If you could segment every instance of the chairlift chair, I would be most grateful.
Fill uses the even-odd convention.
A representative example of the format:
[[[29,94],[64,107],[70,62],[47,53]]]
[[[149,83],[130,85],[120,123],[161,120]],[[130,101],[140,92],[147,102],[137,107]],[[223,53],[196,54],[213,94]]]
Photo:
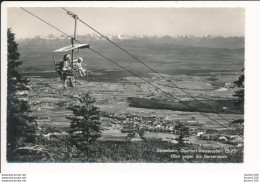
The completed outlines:
[[[59,76],[62,80],[63,76],[62,65],[63,60],[61,59],[56,59],[56,57],[55,55],[59,53],[63,53],[63,54],[67,52],[72,51],[72,60],[70,62],[72,69],[72,73],[71,75],[67,75],[67,78],[71,80],[75,80],[74,75],[74,73],[78,73],[79,71],[76,66],[75,66],[77,62],[79,57],[80,57],[80,51],[78,50],[88,48],[89,48],[89,45],[87,44],[76,44],[68,46],[67,46],[53,51],[53,56],[54,66],[57,76]],[[74,50],[77,50],[78,54],[75,58],[74,54]],[[73,86],[73,83],[72,84]]]

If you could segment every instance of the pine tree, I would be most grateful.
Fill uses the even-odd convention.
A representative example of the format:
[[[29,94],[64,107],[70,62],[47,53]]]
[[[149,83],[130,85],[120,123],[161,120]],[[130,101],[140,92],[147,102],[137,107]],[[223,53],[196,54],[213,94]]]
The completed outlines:
[[[244,103],[244,80],[245,76],[244,78],[244,72],[243,74],[239,76],[238,80],[237,80],[233,82],[235,88],[236,87],[240,89],[236,90],[234,95],[233,96],[238,98],[238,100],[237,104],[239,105],[243,105]],[[244,69],[241,70],[244,71]]]
[[[67,117],[70,121],[70,130],[68,130],[72,144],[76,146],[78,150],[82,152],[86,152],[87,157],[87,159],[90,154],[90,150],[89,150],[92,144],[100,137],[101,133],[100,122],[99,120],[100,116],[100,109],[93,104],[96,102],[95,98],[92,98],[88,93],[78,98],[78,102],[69,107],[70,110],[73,111],[73,114]]]
[[[30,116],[30,108],[28,102],[22,99],[19,95],[23,92],[29,90],[28,84],[28,80],[23,78],[18,72],[17,69],[23,62],[17,61],[20,56],[18,49],[18,44],[15,40],[15,34],[11,32],[11,29],[8,29],[7,33],[8,39],[8,62],[7,81],[8,85],[7,88],[7,160],[10,161],[13,157],[13,153],[18,147],[27,143],[31,143],[35,142],[35,138],[36,134],[37,124],[32,116]]]
[[[188,141],[183,138],[190,136],[189,128],[186,126],[185,125],[185,124],[180,122],[176,124],[175,127],[176,134],[177,134],[180,136],[174,140],[177,140],[178,142],[178,144],[183,144],[185,140],[186,141]]]

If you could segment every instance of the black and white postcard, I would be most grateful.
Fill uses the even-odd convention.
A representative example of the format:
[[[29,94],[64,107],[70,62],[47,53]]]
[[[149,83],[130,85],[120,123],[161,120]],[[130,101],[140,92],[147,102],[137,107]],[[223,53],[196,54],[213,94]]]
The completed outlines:
[[[142,2],[125,3],[93,2],[50,2],[46,4],[38,2],[9,2],[2,5],[2,27],[1,96],[2,100],[1,131],[1,160],[3,173],[18,174],[17,179],[22,179],[23,175],[42,167],[57,170],[57,164],[66,171],[71,166],[80,166],[87,169],[93,164],[94,168],[110,166],[124,165],[128,168],[153,165],[164,168],[168,165],[167,171],[177,168],[185,170],[183,164],[188,165],[195,170],[201,170],[221,172],[226,168],[240,174],[239,180],[257,182],[259,172],[254,165],[259,159],[253,149],[257,142],[259,124],[251,113],[256,111],[252,104],[259,88],[256,77],[252,75],[255,67],[253,63],[255,59],[251,50],[255,49],[252,24],[255,9],[252,4],[243,2],[210,3],[174,2],[170,3]],[[244,166],[255,159],[248,171]],[[23,165],[28,165],[27,169],[19,169]]]

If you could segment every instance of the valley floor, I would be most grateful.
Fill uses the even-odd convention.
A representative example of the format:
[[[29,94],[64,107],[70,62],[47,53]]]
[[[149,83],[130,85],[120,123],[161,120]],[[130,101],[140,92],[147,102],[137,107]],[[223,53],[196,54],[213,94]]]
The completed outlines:
[[[187,143],[218,148],[222,147],[226,148],[244,145],[241,137],[235,135],[231,132],[197,112],[179,111],[174,111],[163,109],[154,109],[130,107],[127,98],[131,97],[165,99],[171,100],[159,91],[133,77],[126,77],[120,81],[116,82],[101,82],[88,81],[85,79],[79,79],[75,88],[69,88],[65,91],[62,86],[62,81],[58,78],[30,77],[32,90],[27,97],[31,105],[33,112],[32,114],[37,117],[39,125],[45,127],[55,127],[61,131],[65,135],[70,126],[69,121],[65,118],[72,113],[65,107],[72,102],[80,95],[89,92],[93,97],[97,99],[96,105],[100,108],[103,113],[101,118],[103,131],[100,141],[126,141],[131,129],[126,123],[133,123],[134,127],[142,128],[145,132],[143,137],[147,139],[162,139],[162,140],[175,143],[177,135],[174,132],[173,126],[180,121],[185,122],[191,131],[192,135],[187,138]],[[218,86],[214,86],[214,81],[210,84],[206,82],[207,78],[203,77],[191,77],[183,75],[173,78],[181,87],[185,87],[196,96],[201,99],[231,99],[233,91],[229,86],[230,77],[223,78],[227,83]],[[165,91],[173,93],[183,100],[189,100],[185,95],[178,90],[170,87],[162,87]],[[225,126],[229,127],[229,123],[213,113],[207,113],[207,115]],[[243,118],[243,114],[220,114],[230,121]],[[155,84],[168,85],[154,75],[146,79]],[[139,135],[131,140],[142,140]],[[218,91],[221,87],[229,88],[224,91]],[[224,141],[219,141],[217,137],[225,137]]]

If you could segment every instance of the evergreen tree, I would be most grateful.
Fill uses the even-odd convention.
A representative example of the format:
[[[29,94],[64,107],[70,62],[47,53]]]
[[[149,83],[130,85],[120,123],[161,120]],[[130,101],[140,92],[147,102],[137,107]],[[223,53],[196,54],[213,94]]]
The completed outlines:
[[[175,129],[176,134],[180,136],[174,140],[177,140],[178,142],[178,144],[183,144],[185,140],[186,141],[188,141],[183,138],[190,136],[189,128],[186,126],[184,125],[186,124],[180,122],[176,124]]]
[[[233,96],[238,98],[238,103],[236,104],[241,105],[245,104],[244,103],[244,72],[243,74],[239,76],[238,80],[237,80],[233,82],[235,88],[236,87],[240,89],[236,90],[234,95]],[[244,69],[241,70],[244,71]]]
[[[234,81],[233,84],[233,88],[238,88],[233,95],[235,97],[239,100],[233,104],[242,111],[244,108],[244,80],[245,78],[244,73],[244,69],[242,69],[243,73],[239,76],[238,80]],[[231,122],[233,123],[230,123],[230,127],[234,128],[236,132],[237,133],[241,135],[245,134],[244,133],[244,119],[240,118],[242,119],[238,119]]]
[[[79,96],[78,102],[69,107],[70,110],[73,111],[73,114],[67,117],[70,121],[70,130],[68,130],[72,144],[76,146],[78,150],[84,153],[86,152],[86,157],[88,158],[90,154],[90,149],[92,144],[94,144],[96,140],[100,137],[101,133],[100,122],[99,120],[100,116],[100,109],[93,104],[96,102],[95,98],[92,98],[88,93],[84,95],[80,97]]]
[[[32,116],[29,115],[31,111],[28,102],[22,99],[20,95],[22,94],[26,94],[25,90],[27,93],[29,89],[28,84],[28,80],[23,78],[17,71],[18,66],[22,64],[22,62],[16,61],[19,59],[20,55],[18,51],[18,43],[15,42],[15,34],[11,32],[11,29],[8,29],[7,33],[8,39],[8,60],[7,83],[8,83],[7,90],[7,159],[8,161],[12,160],[13,152],[20,146],[29,143],[35,142],[35,138],[36,134],[37,124]]]

